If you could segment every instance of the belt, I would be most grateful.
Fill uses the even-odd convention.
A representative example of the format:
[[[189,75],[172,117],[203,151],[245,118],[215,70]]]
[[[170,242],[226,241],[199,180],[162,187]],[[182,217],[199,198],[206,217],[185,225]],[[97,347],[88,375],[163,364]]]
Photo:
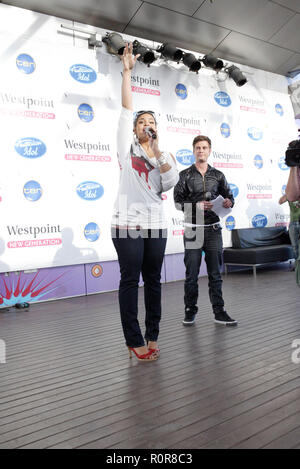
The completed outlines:
[[[212,227],[217,226],[215,227],[221,226],[220,223],[221,222],[217,222],[212,224],[206,225],[195,225],[187,223],[184,224],[185,227],[189,227],[193,228],[200,227],[209,227],[214,226]]]
[[[112,226],[112,228],[124,230],[134,230],[139,231],[143,228],[139,225],[133,226],[121,225],[123,226],[116,225],[114,226]]]

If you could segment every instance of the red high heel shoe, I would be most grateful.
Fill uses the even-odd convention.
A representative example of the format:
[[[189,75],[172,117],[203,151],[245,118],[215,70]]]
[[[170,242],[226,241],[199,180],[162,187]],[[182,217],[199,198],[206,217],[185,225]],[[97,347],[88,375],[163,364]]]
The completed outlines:
[[[130,358],[132,358],[132,353],[133,351],[139,361],[154,361],[158,359],[158,357],[156,354],[154,349],[149,350],[146,354],[138,354],[134,348],[128,346],[129,354]]]
[[[147,341],[148,350],[150,350],[154,351],[158,358],[160,355],[160,349],[158,345],[155,347],[157,348],[153,348],[149,347],[149,342],[151,341]]]

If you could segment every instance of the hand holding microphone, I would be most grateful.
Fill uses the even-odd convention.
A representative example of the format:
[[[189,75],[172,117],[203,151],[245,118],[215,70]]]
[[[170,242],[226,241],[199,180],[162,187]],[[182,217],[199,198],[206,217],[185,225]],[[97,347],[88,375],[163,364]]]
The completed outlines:
[[[205,192],[204,196],[204,200],[196,203],[197,207],[202,210],[211,210],[213,206],[214,205],[210,202],[211,198],[211,192]]]
[[[157,139],[157,135],[155,131],[149,126],[146,126],[144,130],[147,135],[154,140],[155,139]]]

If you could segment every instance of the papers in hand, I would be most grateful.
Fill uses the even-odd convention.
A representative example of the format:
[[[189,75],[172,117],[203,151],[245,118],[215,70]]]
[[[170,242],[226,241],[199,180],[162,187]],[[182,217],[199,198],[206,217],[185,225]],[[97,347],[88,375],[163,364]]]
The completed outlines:
[[[223,207],[223,203],[225,199],[220,195],[215,199],[210,201],[213,205],[212,209],[211,210],[213,211],[221,218],[228,215],[232,210],[231,208],[227,208]]]

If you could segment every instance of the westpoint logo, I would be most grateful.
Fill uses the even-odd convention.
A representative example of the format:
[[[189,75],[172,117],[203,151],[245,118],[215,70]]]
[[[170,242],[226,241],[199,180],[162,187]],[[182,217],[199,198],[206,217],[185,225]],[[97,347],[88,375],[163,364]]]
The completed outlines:
[[[6,344],[4,340],[0,340],[0,364],[5,364],[6,362]]]

